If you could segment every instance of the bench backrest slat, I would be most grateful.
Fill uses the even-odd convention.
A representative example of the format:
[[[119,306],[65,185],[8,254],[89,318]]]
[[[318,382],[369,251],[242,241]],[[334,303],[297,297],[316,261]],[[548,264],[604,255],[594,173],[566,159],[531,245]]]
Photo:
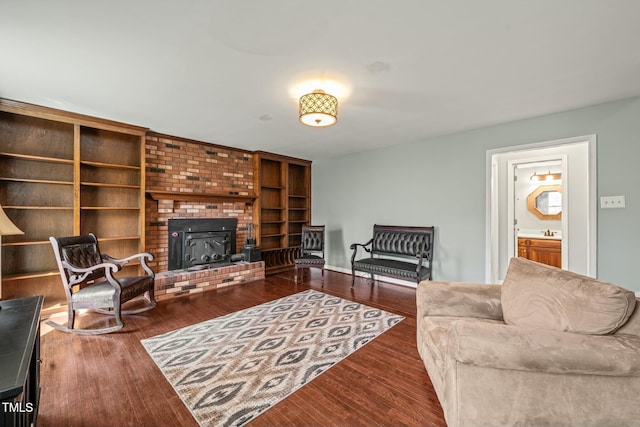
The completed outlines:
[[[407,227],[380,225],[374,225],[374,230],[372,246],[372,256],[375,254],[384,254],[411,257],[415,257],[417,253],[424,251],[428,253],[425,259],[432,260],[433,237],[434,227]]]

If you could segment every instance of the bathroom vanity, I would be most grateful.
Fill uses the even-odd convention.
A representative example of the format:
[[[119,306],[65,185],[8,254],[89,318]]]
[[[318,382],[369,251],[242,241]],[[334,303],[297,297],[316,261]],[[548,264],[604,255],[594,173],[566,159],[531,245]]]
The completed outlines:
[[[562,264],[561,251],[561,240],[558,236],[532,235],[526,234],[518,236],[518,256],[526,259],[561,268]]]

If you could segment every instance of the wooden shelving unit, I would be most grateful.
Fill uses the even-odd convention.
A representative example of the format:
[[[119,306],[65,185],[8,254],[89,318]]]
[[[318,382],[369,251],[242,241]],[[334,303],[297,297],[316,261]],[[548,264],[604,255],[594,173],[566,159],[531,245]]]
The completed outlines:
[[[266,274],[271,274],[294,267],[293,262],[298,253],[301,243],[301,237],[302,225],[311,223],[311,161],[299,159],[262,152],[257,152],[254,156],[254,174],[257,199],[254,205],[254,220],[257,224],[256,235],[258,245],[261,249],[265,263]]]
[[[9,217],[25,234],[21,236],[5,236],[2,241],[2,299],[15,298],[38,294],[45,295],[45,307],[65,300],[53,252],[48,240],[49,236],[63,236],[95,232],[100,239],[102,251],[116,257],[125,256],[144,250],[144,137],[148,129],[49,108],[0,99],[0,203]]]

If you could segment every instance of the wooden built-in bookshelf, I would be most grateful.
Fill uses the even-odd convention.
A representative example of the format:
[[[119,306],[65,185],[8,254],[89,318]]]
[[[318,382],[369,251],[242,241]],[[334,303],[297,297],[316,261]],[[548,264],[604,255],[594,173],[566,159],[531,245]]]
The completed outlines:
[[[262,252],[267,275],[292,268],[294,259],[298,255],[301,243],[302,225],[311,223],[311,161],[262,152],[257,152],[254,156],[254,174],[257,199],[254,205],[254,220],[258,226],[256,232],[257,243]]]
[[[0,203],[8,216],[25,234],[17,236],[5,236],[2,240],[2,299],[7,299],[35,295],[45,295],[45,307],[61,302],[64,295],[49,237],[94,233],[100,238],[101,251],[115,257],[124,257],[144,250],[144,135],[148,129],[49,108],[0,99]]]

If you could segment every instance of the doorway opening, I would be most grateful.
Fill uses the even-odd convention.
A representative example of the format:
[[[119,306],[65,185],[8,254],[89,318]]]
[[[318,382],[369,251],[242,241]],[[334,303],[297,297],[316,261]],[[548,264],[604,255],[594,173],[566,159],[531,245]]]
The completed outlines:
[[[585,275],[596,277],[596,194],[596,134],[487,151],[486,282],[491,283],[501,283],[505,275],[510,258],[518,255],[518,232],[533,231],[540,227],[534,227],[530,230],[517,230],[517,209],[523,205],[516,206],[515,197],[515,176],[523,171],[536,169],[530,174],[542,175],[546,166],[546,173],[552,175],[555,170],[561,177],[559,194],[548,188],[539,189],[541,193],[546,192],[545,196],[560,202],[561,208],[560,223],[549,222],[544,231],[554,232],[558,231],[561,239],[561,267]],[[550,170],[552,164],[559,169]]]
[[[557,156],[528,158],[507,161],[509,176],[507,190],[508,203],[507,210],[508,224],[514,224],[507,229],[508,253],[510,257],[521,257],[567,270],[568,264],[568,250],[569,245],[567,220],[568,216],[567,197],[569,190],[563,180],[567,173],[567,154]]]

